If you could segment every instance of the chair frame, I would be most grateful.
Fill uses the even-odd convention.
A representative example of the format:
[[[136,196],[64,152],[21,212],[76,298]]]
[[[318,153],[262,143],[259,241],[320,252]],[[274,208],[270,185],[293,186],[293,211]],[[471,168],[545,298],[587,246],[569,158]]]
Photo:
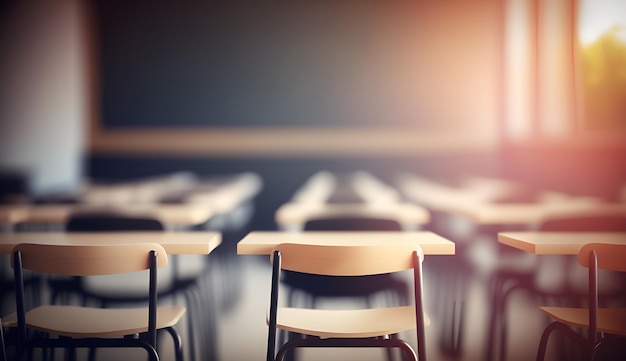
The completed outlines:
[[[71,214],[65,225],[65,232],[90,232],[153,231],[166,231],[166,226],[162,221],[149,214],[141,215],[127,214],[123,211],[110,208],[80,210]],[[215,327],[212,323],[214,311],[208,309],[202,305],[208,297],[200,288],[201,278],[206,279],[204,270],[196,278],[179,278],[176,274],[178,260],[172,256],[172,264],[174,275],[174,281],[170,288],[157,290],[159,297],[177,297],[180,293],[184,298],[189,314],[201,314],[201,311],[207,311],[208,315],[207,319],[199,319],[187,316],[187,325],[189,358],[197,359],[196,350],[197,340],[207,339],[212,340]],[[55,280],[47,280],[53,289],[51,302],[55,302],[62,292],[73,291],[83,298],[83,306],[89,301],[97,301],[102,307],[113,304],[147,302],[148,298],[143,295],[108,295],[104,292],[92,292],[84,284],[85,280],[80,277],[75,277],[70,280],[55,281],[59,284],[54,284]],[[210,359],[215,359],[215,345],[211,345],[210,342],[198,342],[207,346],[202,352]],[[210,327],[206,331],[205,327]]]
[[[588,268],[589,283],[588,300],[589,306],[587,307],[589,316],[587,325],[582,329],[587,329],[588,333],[587,337],[573,329],[572,327],[565,323],[560,321],[553,321],[545,328],[541,336],[537,356],[537,360],[544,360],[547,349],[549,338],[554,331],[558,330],[581,346],[585,355],[585,359],[593,360],[598,351],[603,347],[614,343],[616,339],[609,337],[598,331],[598,313],[599,303],[598,272],[598,268],[613,269],[613,267],[600,266],[599,256],[596,248],[599,244],[591,243],[586,245],[579,251],[578,260],[579,264]],[[619,271],[626,272],[626,267],[622,266]],[[622,345],[626,343],[626,338],[621,338]]]
[[[422,266],[423,254],[420,247],[412,252],[411,259],[411,267],[406,269],[413,268],[416,328],[417,332],[417,355],[410,345],[405,341],[397,338],[397,334],[389,335],[381,335],[377,337],[355,338],[323,338],[303,334],[304,338],[292,339],[279,346],[276,354],[277,329],[277,315],[280,309],[278,305],[281,272],[283,268],[281,244],[272,251],[272,273],[269,316],[268,321],[267,361],[283,360],[291,350],[304,347],[316,348],[323,347],[357,347],[398,348],[404,352],[410,359],[422,361],[426,360],[424,307],[423,302],[422,275]],[[315,247],[310,244],[306,247]]]
[[[148,320],[147,332],[139,334],[130,334],[120,338],[104,338],[94,337],[76,338],[61,336],[57,338],[43,337],[33,337],[29,339],[28,332],[29,328],[26,324],[26,312],[23,277],[23,270],[33,268],[24,264],[22,248],[27,247],[47,247],[42,245],[22,244],[16,246],[12,253],[12,265],[14,269],[14,275],[16,282],[16,305],[17,329],[16,360],[23,358],[26,351],[35,348],[65,348],[71,352],[69,356],[74,358],[73,349],[78,348],[143,348],[147,353],[150,360],[158,361],[159,357],[156,349],[157,341],[157,295],[157,268],[167,263],[167,256],[162,247],[157,244],[151,244],[152,248],[147,254],[147,265],[144,269],[149,270]],[[163,329],[171,334],[174,340],[174,346],[177,360],[182,360],[181,338],[175,329],[170,326]],[[104,275],[109,273],[99,270],[92,272],[87,272],[80,275]],[[102,247],[121,247],[117,246],[75,246],[79,247],[92,247],[96,250]],[[158,252],[166,258],[159,261]],[[44,269],[34,270],[45,273],[50,271]],[[52,247],[75,247],[73,246],[48,246]],[[44,332],[44,334],[54,334],[51,332]],[[68,271],[63,274],[71,275]]]
[[[496,360],[505,360],[508,347],[507,342],[509,327],[507,316],[507,305],[513,293],[518,291],[544,298],[555,298],[572,302],[581,303],[585,301],[585,295],[580,294],[568,286],[558,291],[552,292],[541,292],[534,285],[535,273],[530,271],[509,271],[502,269],[496,271],[491,277],[489,287],[489,296],[491,304],[486,339],[486,353],[485,360],[489,361]],[[570,215],[553,215],[536,225],[537,231],[557,231],[580,232],[599,231],[622,232],[626,231],[626,215],[621,213],[603,212],[595,213],[582,213]],[[570,255],[561,255],[566,260]],[[570,266],[576,266],[573,262]]]

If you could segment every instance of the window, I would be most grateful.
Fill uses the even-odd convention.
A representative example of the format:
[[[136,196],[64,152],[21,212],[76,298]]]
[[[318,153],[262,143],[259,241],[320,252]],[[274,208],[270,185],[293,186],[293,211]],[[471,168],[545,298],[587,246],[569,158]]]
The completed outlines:
[[[505,0],[505,46],[504,63],[505,139],[512,142],[555,141],[588,141],[609,136],[622,142],[626,132],[626,2],[618,0]]]
[[[581,126],[586,131],[626,131],[626,2],[613,0],[580,0],[579,12],[578,35],[579,40],[580,74]]]

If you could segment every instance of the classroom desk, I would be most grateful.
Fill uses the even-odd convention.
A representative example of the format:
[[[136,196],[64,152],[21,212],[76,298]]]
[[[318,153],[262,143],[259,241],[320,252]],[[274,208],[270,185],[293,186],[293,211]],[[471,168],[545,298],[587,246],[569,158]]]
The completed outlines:
[[[280,206],[275,213],[275,220],[281,230],[302,230],[306,222],[313,219],[339,217],[367,217],[391,219],[397,220],[400,225],[407,230],[417,230],[419,226],[430,222],[430,214],[425,208],[411,203],[385,203],[381,204],[367,203],[317,203],[313,204],[293,203],[287,203]]]
[[[291,203],[318,204],[328,203],[334,197],[342,197],[342,192],[347,188],[349,191],[349,197],[353,198],[357,198],[356,202],[393,203],[399,202],[401,197],[398,191],[368,172],[360,170],[344,174],[338,174],[327,171],[319,171],[307,179],[302,186],[297,189],[291,200]]]
[[[584,245],[590,243],[603,243],[626,244],[626,232],[567,232],[543,231],[539,232],[498,232],[498,243],[537,255],[553,255],[576,256]],[[487,355],[485,359],[492,360],[494,356],[494,348],[500,334],[506,334],[506,323],[501,320],[504,316],[506,293],[501,291],[500,299],[495,299],[490,316],[487,339]],[[506,339],[500,339],[500,359],[504,359],[504,351],[506,347]],[[541,274],[543,262],[535,266],[534,272]],[[549,270],[550,274],[554,274],[554,270]],[[493,311],[497,306],[499,311]],[[509,292],[514,289],[510,287]],[[552,262],[548,260],[546,264]]]
[[[157,243],[162,245],[168,254],[210,254],[221,242],[221,232],[170,232],[152,231],[150,232],[99,232],[79,233],[57,232],[30,232],[0,233],[0,254],[10,254],[14,246],[23,243],[31,243],[57,245],[112,244],[145,243]]]
[[[551,217],[566,215],[605,213],[626,213],[626,203],[605,203],[594,197],[580,197],[552,191],[545,191],[537,193],[538,202],[496,202],[500,198],[514,197],[517,189],[512,186],[508,187],[491,182],[484,183],[480,191],[475,185],[464,188],[449,187],[417,176],[405,176],[400,179],[400,188],[407,198],[432,210],[463,217],[477,225],[491,225],[504,226],[517,225],[530,226],[538,224]],[[487,191],[490,185],[494,186],[492,193]]]
[[[129,182],[114,184],[85,184],[76,196],[76,200],[84,204],[98,206],[112,206],[134,204],[156,204],[175,200],[176,203],[188,203],[193,198],[200,197],[202,201],[211,201],[210,206],[221,212],[222,208],[237,204],[250,197],[256,195],[262,186],[261,178],[254,173],[248,172],[234,175],[216,176],[203,179],[198,179],[192,174],[185,172],[181,172],[162,176],[140,179]]]
[[[331,172],[325,171],[320,171],[309,177],[297,190],[292,197],[291,202],[304,203],[323,203],[327,201],[336,188],[337,182],[336,177]]]
[[[467,207],[462,209],[458,209],[456,213],[467,218],[476,224],[487,225],[536,225],[551,218],[566,216],[606,214],[626,214],[626,203],[604,203],[586,199],[572,200],[568,200],[544,203],[497,204],[499,203],[475,204],[473,208]]]
[[[125,204],[118,207],[100,207],[72,204],[42,204],[40,205],[18,205],[0,206],[0,218],[6,225],[11,226],[21,222],[36,224],[40,223],[49,224],[64,224],[72,213],[76,211],[115,211],[118,209],[126,215],[147,216],[155,217],[168,226],[194,225],[204,223],[214,215],[214,211],[208,206],[204,204]]]
[[[626,244],[626,232],[502,232],[498,234],[498,242],[531,253],[545,255],[577,255],[581,247],[588,243],[599,243]]]
[[[269,255],[275,246],[282,243],[316,244],[325,245],[352,245],[356,244],[369,245],[382,245],[396,243],[408,243],[420,245],[425,255],[455,255],[455,243],[432,232],[424,231],[407,232],[401,231],[338,231],[332,232],[320,231],[298,232],[264,231],[253,231],[237,243],[237,255]]]

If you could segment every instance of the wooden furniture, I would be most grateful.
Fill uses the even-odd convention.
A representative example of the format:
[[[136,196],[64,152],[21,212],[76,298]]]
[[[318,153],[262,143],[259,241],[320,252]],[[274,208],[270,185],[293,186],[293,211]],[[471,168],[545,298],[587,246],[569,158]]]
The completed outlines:
[[[541,337],[537,356],[537,360],[544,361],[550,335],[557,330],[579,344],[586,359],[592,360],[601,355],[600,359],[606,359],[610,355],[610,359],[623,359],[626,354],[626,308],[603,308],[598,306],[599,297],[598,284],[598,269],[604,269],[621,272],[626,272],[626,243],[620,244],[590,243],[583,246],[578,253],[578,264],[589,269],[588,278],[588,307],[584,308],[560,307],[540,307],[540,310],[554,321],[546,327]],[[587,329],[587,336],[575,331],[571,327]],[[619,348],[613,349],[609,348],[615,345]]]
[[[262,186],[262,181],[258,175],[250,172],[199,179],[192,173],[180,172],[160,176],[140,179],[128,182],[113,184],[85,184],[77,197],[78,201],[82,204],[94,206],[113,206],[139,204],[180,203],[203,203],[210,206],[216,213],[224,213],[230,211],[236,206],[245,200],[257,194]]]
[[[372,174],[363,170],[346,173],[339,173],[327,171],[320,171],[315,173],[305,181],[305,182],[295,193],[291,200],[292,203],[313,204],[333,203],[338,200],[342,200],[338,203],[345,203],[347,198],[352,202],[377,203],[396,203],[400,201],[401,197],[397,190],[379,179]]]
[[[430,220],[429,214],[425,209],[414,204],[397,202],[397,192],[366,172],[353,172],[343,179],[336,191],[332,192],[332,200],[312,202],[293,202],[281,205],[274,215],[280,230],[289,231],[404,231],[415,231]],[[286,270],[282,272],[281,283],[284,287],[287,307],[305,304],[317,308],[319,300],[328,300],[349,299],[358,301],[368,307],[408,305],[411,298],[407,282],[396,274],[363,275],[356,277],[342,277],[323,275],[314,275]],[[360,203],[340,203],[349,200]],[[281,344],[286,332],[281,332]],[[288,337],[301,337],[292,334]]]
[[[514,278],[533,278],[536,260],[526,255],[510,251],[489,240],[498,232],[506,230],[515,230],[526,231],[535,230],[548,220],[558,218],[606,215],[615,216],[626,216],[626,204],[618,203],[606,203],[594,197],[580,197],[553,191],[534,191],[514,182],[473,177],[466,178],[454,185],[445,184],[412,174],[405,174],[399,177],[398,186],[407,199],[426,207],[432,214],[431,226],[434,231],[454,239],[459,246],[458,253],[460,257],[452,264],[433,265],[439,267],[435,274],[449,274],[451,269],[459,269],[452,276],[461,278],[461,280],[442,280],[450,284],[460,284],[459,291],[462,299],[467,291],[464,287],[468,277],[473,275],[480,277],[486,273],[489,278],[488,297],[492,300],[505,299],[507,291],[499,291],[505,286],[509,286],[514,282],[508,282]],[[486,360],[493,360],[493,338],[502,335],[493,325],[497,316],[491,314],[499,313],[500,304],[495,302],[489,308],[490,319],[487,328],[487,351]],[[498,257],[489,267],[475,261],[473,249],[490,250]],[[464,312],[452,312],[463,318]],[[441,337],[442,341],[453,337]]]
[[[405,196],[410,200],[433,210],[447,213],[463,217],[479,225],[518,225],[531,226],[536,225],[547,219],[558,216],[581,214],[600,213],[626,214],[626,203],[605,203],[594,197],[578,197],[559,192],[549,191],[538,192],[533,202],[502,202],[498,200],[515,196],[515,188],[495,187],[493,193],[478,190],[474,187],[460,188],[450,187],[417,176],[403,176],[399,182],[399,186]]]
[[[34,232],[0,233],[0,254],[9,254],[16,245],[23,243],[28,243],[54,245],[118,245],[138,243],[157,243],[164,247],[165,251],[169,254],[210,254],[221,242],[221,234],[217,232],[160,232],[108,232],[86,233],[48,232]]]
[[[160,278],[157,297],[161,300],[175,300],[179,297],[183,298],[187,313],[186,322],[188,330],[187,342],[190,360],[196,359],[196,344],[205,344],[204,338],[208,336],[206,330],[214,331],[214,312],[210,312],[212,306],[207,297],[203,297],[201,286],[208,276],[208,264],[206,255],[186,255],[183,261],[180,255],[172,256],[170,264],[159,271]],[[104,308],[113,305],[142,305],[148,302],[149,294],[144,286],[148,277],[144,272],[128,274],[93,277],[73,277],[69,278],[48,277],[48,284],[53,302],[60,295],[70,296],[75,295],[82,299],[83,304],[97,304]],[[71,215],[65,228],[65,232],[107,232],[166,231],[164,226],[158,219],[142,217],[131,217],[115,212],[80,212]],[[201,300],[203,305],[199,306],[197,300]],[[208,359],[205,354],[204,359]]]
[[[90,245],[117,245],[147,243],[149,242],[161,244],[169,255],[206,255],[214,251],[220,244],[222,240],[221,233],[205,231],[186,232],[138,231],[131,231],[127,232],[97,232],[81,233],[59,232],[10,232],[0,233],[0,254],[9,254],[17,244],[28,243],[50,245],[69,245],[73,246]],[[207,324],[210,328],[214,320],[209,320]],[[196,350],[190,350],[190,354],[194,354]],[[205,312],[210,309],[205,307]]]
[[[348,231],[326,232],[322,231],[310,232],[253,231],[237,243],[237,255],[269,255],[278,244],[285,243],[331,245],[375,245],[406,244],[420,245],[425,255],[455,255],[455,243],[432,232],[424,231],[401,232],[393,231]]]
[[[368,245],[327,245],[283,243],[273,249],[271,259],[273,265],[270,307],[268,319],[268,337],[267,360],[283,360],[288,352],[298,347],[370,347],[399,348],[412,360],[418,359],[412,347],[405,341],[398,338],[397,334],[405,330],[417,329],[417,348],[420,360],[426,360],[425,339],[425,328],[429,321],[423,310],[422,293],[422,267],[423,254],[419,245],[407,243]],[[414,285],[414,301],[412,306],[358,309],[325,309],[299,308],[279,306],[279,290],[281,269],[310,274],[332,276],[367,276],[393,273],[413,269]],[[304,337],[288,341],[275,352],[277,329],[298,333]]]
[[[302,230],[307,221],[318,219],[343,218],[347,217],[354,218],[369,218],[388,219],[396,221],[406,230],[418,230],[420,226],[429,222],[430,218],[429,212],[424,208],[414,204],[408,203],[316,203],[309,204],[305,203],[286,203],[279,207],[275,214],[275,220],[281,230],[286,230],[293,231]]]
[[[531,232],[498,232],[498,242],[507,246],[537,255],[577,255],[585,244],[595,242],[609,244],[626,244],[626,232],[580,232],[547,231]],[[505,313],[504,309],[507,298],[514,289],[523,288],[536,293],[539,292],[534,285],[536,274],[527,272],[523,274],[517,273],[502,278],[500,287],[494,286],[494,305],[491,312],[488,340],[494,342],[496,337],[501,337],[501,343],[506,340],[507,328],[504,318]],[[507,345],[501,344],[500,360],[505,358],[504,351]],[[535,272],[541,272],[541,266],[546,262],[539,262],[535,266]],[[508,281],[508,289],[504,290],[504,281]],[[621,292],[618,290],[612,290],[612,294]],[[493,346],[489,345],[488,351],[491,351]],[[526,280],[519,278],[525,275]]]
[[[120,208],[110,206],[106,207],[71,204],[58,204],[20,205],[0,206],[0,217],[10,228],[19,223],[40,224],[49,224],[64,225],[72,214],[79,211],[114,211],[119,210],[130,216],[143,216],[156,218],[166,225],[172,227],[180,227],[201,224],[207,221],[214,215],[214,211],[208,206],[204,204],[194,203],[192,204],[127,204]]]
[[[306,180],[304,184],[296,191],[291,200],[291,202],[308,204],[321,203],[326,203],[335,189],[337,181],[333,173],[326,171],[318,171]]]
[[[4,326],[17,327],[16,359],[21,359],[27,350],[34,348],[62,347],[71,352],[77,347],[140,347],[146,350],[150,359],[155,361],[159,359],[156,348],[157,330],[166,330],[173,336],[175,354],[178,361],[182,360],[181,340],[174,328],[185,312],[185,307],[169,306],[157,307],[157,269],[166,265],[168,261],[167,253],[163,247],[154,243],[114,244],[116,245],[57,245],[21,243],[14,247],[12,253],[12,264],[17,287],[16,296],[16,313],[4,319]],[[148,285],[150,296],[147,308],[96,308],[76,306],[44,305],[28,309],[25,305],[25,297],[22,279],[24,270],[48,274],[72,276],[88,276],[121,274],[149,270],[150,275]],[[37,337],[32,331],[38,331],[54,337]]]
[[[590,243],[626,244],[626,232],[502,232],[498,234],[498,242],[524,251],[536,254],[543,255],[553,254],[554,255],[576,255],[585,244]]]

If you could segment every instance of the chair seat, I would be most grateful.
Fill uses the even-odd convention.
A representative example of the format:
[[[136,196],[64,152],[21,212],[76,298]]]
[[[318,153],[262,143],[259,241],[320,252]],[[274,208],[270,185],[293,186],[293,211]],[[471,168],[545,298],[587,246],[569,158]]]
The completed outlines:
[[[415,328],[415,308],[411,306],[401,306],[403,307],[380,308],[348,310],[306,309],[286,307],[278,308],[277,327],[288,331],[315,336],[322,338],[356,338],[373,337],[394,334]],[[430,323],[429,317],[425,316],[425,326]]]
[[[26,315],[26,323],[28,327],[62,336],[77,338],[95,337],[108,338],[121,337],[141,333],[148,331],[148,308],[140,308],[111,309],[87,308],[75,306],[41,306],[31,310]],[[157,309],[157,329],[171,327],[177,324],[186,311],[185,307],[179,306],[164,306]],[[3,327],[17,327],[16,312],[8,315],[2,319]]]
[[[600,308],[598,311],[598,321],[597,326],[599,332],[604,332],[617,335],[626,336],[626,308]],[[540,310],[552,318],[564,323],[574,326],[583,328],[587,328],[589,323],[589,312],[587,308],[552,307],[540,307]]]

